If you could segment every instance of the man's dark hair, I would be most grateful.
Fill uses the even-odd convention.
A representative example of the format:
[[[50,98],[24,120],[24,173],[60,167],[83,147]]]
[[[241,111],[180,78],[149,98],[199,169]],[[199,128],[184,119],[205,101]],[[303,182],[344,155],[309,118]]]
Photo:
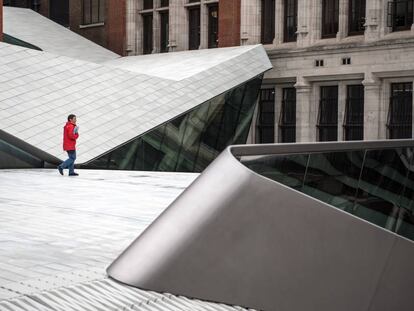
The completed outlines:
[[[76,115],[72,114],[70,114],[67,118],[68,121],[72,120],[75,116],[76,118]]]

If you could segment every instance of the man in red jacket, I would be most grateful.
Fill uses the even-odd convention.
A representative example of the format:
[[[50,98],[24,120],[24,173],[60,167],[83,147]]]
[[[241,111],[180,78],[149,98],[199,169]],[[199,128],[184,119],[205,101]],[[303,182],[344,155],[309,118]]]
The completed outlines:
[[[78,174],[74,172],[74,163],[76,159],[76,140],[79,138],[78,127],[76,124],[76,116],[71,113],[68,117],[68,122],[65,124],[63,134],[63,148],[68,154],[69,158],[57,167],[60,174],[63,175],[63,170],[69,167],[69,176],[78,176]]]

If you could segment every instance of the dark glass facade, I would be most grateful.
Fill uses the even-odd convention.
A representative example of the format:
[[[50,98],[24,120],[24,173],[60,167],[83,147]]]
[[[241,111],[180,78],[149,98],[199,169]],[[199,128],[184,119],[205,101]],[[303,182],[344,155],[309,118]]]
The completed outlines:
[[[261,20],[261,43],[266,44],[272,44],[275,37],[275,0],[261,0],[262,7]]]
[[[283,96],[281,109],[279,121],[279,142],[284,143],[296,142],[296,88],[283,88]]]
[[[335,37],[338,31],[339,23],[339,0],[322,0],[322,38],[330,38]]]
[[[218,46],[218,14],[219,6],[216,4],[212,5],[209,5],[208,8],[208,38],[208,48],[217,48]]]
[[[142,16],[143,20],[143,54],[151,54],[153,50],[153,15],[151,14],[145,14]]]
[[[201,172],[228,146],[232,144],[242,144],[246,142],[261,83],[261,77],[257,77],[202,104],[190,111],[157,127],[145,134],[136,138],[128,143],[84,165],[84,168],[130,170],[163,171]]]
[[[359,35],[364,33],[365,28],[364,28],[366,12],[366,1],[364,0],[349,0],[349,7],[348,28],[349,26],[348,33],[350,35]]]
[[[188,8],[188,12],[189,32],[189,50],[195,50],[199,49],[200,43],[200,8],[201,7],[197,6],[196,7],[192,7]]]
[[[338,138],[338,86],[322,86],[320,89],[320,99],[318,117],[318,125],[317,125],[319,137],[319,141],[336,141]]]
[[[345,111],[344,126],[344,139],[348,141],[351,140],[363,140],[364,122],[364,89],[363,85],[347,85],[347,95]]]
[[[162,11],[164,12],[160,12],[160,51],[161,53],[168,52],[169,36],[169,12],[167,11]]]
[[[243,163],[256,172],[260,174],[304,193],[365,220],[408,238],[414,241],[414,147],[402,147],[377,150],[352,150],[340,152],[311,153],[303,154],[266,156],[259,159],[250,160],[244,159]]]
[[[413,8],[414,0],[395,0],[388,2],[388,26],[391,27],[393,31],[397,31],[410,30],[413,23]]]
[[[44,161],[28,153],[5,141],[0,138],[0,169],[4,169],[11,168],[9,169],[22,168],[40,168],[44,166]]]
[[[91,24],[100,23],[104,22],[105,8],[105,1],[103,0],[83,0],[82,2],[83,24],[88,25],[86,24]],[[69,3],[67,11],[68,9],[67,23],[69,23]],[[62,4],[58,5],[55,10],[60,10]]]
[[[393,139],[397,139],[412,138],[412,88],[413,86],[411,82],[406,83],[395,83],[391,84],[391,93],[390,104],[388,114],[387,126],[388,130],[388,138]]]
[[[261,89],[260,92],[258,112],[257,116],[257,120],[256,143],[273,143],[275,135],[275,93],[274,89]]]
[[[298,1],[296,0],[285,0],[284,3],[284,42],[289,42],[296,41],[297,21]]]

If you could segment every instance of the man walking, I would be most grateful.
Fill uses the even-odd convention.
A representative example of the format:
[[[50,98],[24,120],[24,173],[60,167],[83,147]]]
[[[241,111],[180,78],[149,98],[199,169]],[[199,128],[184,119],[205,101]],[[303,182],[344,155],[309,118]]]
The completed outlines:
[[[63,175],[63,170],[69,167],[69,176],[76,176],[80,175],[74,172],[74,163],[76,159],[76,140],[79,138],[78,127],[76,124],[76,117],[74,114],[70,114],[67,119],[68,120],[64,127],[63,136],[63,148],[68,154],[69,158],[57,167],[60,174]]]

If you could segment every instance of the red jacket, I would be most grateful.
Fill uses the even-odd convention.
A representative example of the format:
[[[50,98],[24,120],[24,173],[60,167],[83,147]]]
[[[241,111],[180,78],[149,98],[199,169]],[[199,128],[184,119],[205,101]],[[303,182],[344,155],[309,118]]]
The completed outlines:
[[[74,131],[75,125],[68,121],[65,125],[64,127],[63,136],[63,148],[65,151],[76,150],[76,140],[78,139],[79,135],[77,132],[75,135]]]

